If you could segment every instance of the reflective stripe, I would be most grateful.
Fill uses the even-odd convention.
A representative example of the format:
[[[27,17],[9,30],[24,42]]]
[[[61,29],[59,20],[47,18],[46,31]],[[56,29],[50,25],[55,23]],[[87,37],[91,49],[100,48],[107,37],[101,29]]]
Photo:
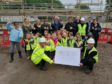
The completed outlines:
[[[35,50],[34,49],[33,54],[41,49],[39,48]]]
[[[34,59],[33,61],[35,62],[36,60],[44,55],[44,53],[41,54]]]

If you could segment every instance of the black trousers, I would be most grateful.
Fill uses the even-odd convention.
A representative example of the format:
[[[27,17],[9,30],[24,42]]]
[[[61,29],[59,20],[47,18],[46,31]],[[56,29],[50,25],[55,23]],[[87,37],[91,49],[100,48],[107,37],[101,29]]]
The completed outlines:
[[[83,59],[80,61],[84,64],[83,65],[87,67],[87,69],[91,70],[92,72],[95,62],[96,64],[95,60],[90,58],[91,59]]]
[[[99,36],[95,37],[94,35],[95,43],[95,47],[97,47],[98,43]]]
[[[55,55],[55,51],[52,51],[50,54],[50,58],[53,60]]]
[[[42,68],[46,66],[46,61],[42,60],[41,61],[38,65],[41,67],[39,68]]]

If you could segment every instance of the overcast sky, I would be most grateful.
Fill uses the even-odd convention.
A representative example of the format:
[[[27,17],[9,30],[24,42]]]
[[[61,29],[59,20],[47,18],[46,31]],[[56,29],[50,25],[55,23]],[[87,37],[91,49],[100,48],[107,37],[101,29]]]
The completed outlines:
[[[99,11],[104,11],[106,2],[106,0],[80,0],[82,4],[83,3],[91,3],[91,1],[94,3],[98,3],[98,2],[103,4],[96,6],[94,5],[90,6],[92,5],[89,6],[92,11],[97,11],[101,10]],[[78,0],[59,0],[64,4],[72,4],[73,5],[77,3],[77,1],[80,1]]]
[[[77,1],[80,1],[78,0],[60,0],[62,3],[67,4],[76,4]],[[101,2],[105,3],[105,0],[80,0],[82,2],[89,3],[90,2],[91,4],[91,1],[95,3],[97,3],[103,1]]]

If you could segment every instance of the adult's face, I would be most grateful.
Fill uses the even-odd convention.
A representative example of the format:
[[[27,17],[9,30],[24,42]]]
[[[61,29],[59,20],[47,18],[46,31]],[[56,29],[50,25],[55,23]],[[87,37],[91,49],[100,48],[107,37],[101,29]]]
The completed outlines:
[[[73,22],[73,18],[69,18],[68,21],[69,22]]]
[[[79,21],[80,20],[80,16],[77,16],[76,19],[77,20]]]
[[[40,45],[43,49],[46,45],[46,42],[41,42]]]
[[[93,23],[95,23],[96,25],[97,22],[96,18],[95,20],[94,18]]]
[[[24,21],[27,25],[28,24],[30,23],[29,19],[25,19]]]
[[[88,47],[90,50],[93,46],[94,48],[94,44],[88,43]]]
[[[13,23],[16,29],[18,29],[20,26],[18,22],[15,22]]]
[[[38,19],[36,22],[37,25],[40,25],[41,23],[42,22]]]

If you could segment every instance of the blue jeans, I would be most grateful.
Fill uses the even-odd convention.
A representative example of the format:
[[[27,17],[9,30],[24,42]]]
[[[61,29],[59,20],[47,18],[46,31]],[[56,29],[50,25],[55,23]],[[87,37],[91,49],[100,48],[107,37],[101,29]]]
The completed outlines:
[[[10,53],[14,53],[15,47],[16,46],[18,52],[22,51],[20,49],[20,42],[15,42],[11,41],[10,44]]]

